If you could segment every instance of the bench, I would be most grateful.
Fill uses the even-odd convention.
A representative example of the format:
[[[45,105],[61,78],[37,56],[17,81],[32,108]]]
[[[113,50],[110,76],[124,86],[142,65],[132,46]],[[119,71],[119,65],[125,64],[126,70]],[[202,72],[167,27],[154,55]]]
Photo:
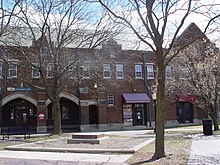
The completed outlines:
[[[30,137],[30,131],[29,127],[8,127],[6,128],[2,128],[1,134],[3,135],[3,141],[5,137],[6,138],[10,139],[9,138],[9,135],[24,135],[24,139],[28,137],[29,139]]]

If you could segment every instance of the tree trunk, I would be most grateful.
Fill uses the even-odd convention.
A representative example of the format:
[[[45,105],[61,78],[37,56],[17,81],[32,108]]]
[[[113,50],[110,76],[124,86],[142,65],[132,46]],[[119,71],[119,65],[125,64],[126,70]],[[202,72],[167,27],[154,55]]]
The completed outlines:
[[[212,119],[214,127],[214,131],[218,131],[219,129],[218,120],[218,116],[214,115],[210,115],[210,116]]]
[[[164,131],[165,125],[164,108],[164,104],[165,82],[164,65],[163,50],[161,49],[158,50],[160,51],[157,51],[158,72],[158,76],[157,97],[156,122],[156,135],[155,148],[155,152],[153,158],[158,159],[164,157],[165,157],[164,140]]]
[[[56,135],[60,135],[62,134],[61,123],[61,111],[59,99],[55,101],[51,104],[53,104],[54,118],[54,125],[53,134]]]

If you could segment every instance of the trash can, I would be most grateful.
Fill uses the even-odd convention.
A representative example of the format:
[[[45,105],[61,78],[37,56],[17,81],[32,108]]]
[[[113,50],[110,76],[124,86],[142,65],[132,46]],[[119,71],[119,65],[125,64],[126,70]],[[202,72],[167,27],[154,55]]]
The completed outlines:
[[[203,119],[203,134],[206,135],[212,135],[213,134],[212,125],[212,119],[206,118],[208,119]]]

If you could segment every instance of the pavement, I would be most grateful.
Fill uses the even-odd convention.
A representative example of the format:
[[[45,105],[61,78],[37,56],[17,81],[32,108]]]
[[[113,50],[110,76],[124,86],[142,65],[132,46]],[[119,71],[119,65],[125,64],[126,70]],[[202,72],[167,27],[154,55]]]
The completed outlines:
[[[193,135],[193,139],[191,147],[190,155],[188,163],[188,165],[220,165],[220,136],[214,135],[205,135],[199,134],[194,136]]]
[[[40,164],[51,165],[55,164],[60,165],[72,164],[83,165],[121,165],[126,165],[125,161],[131,157],[135,151],[146,145],[154,140],[154,138],[149,138],[145,142],[141,143],[130,149],[123,149],[119,152],[112,152],[107,150],[102,152],[96,149],[92,153],[92,150],[80,149],[82,150],[74,152],[67,148],[58,148],[53,150],[46,148],[37,148],[25,147],[25,144],[16,145],[8,147],[5,147],[10,150],[0,150],[0,165],[5,164],[21,165],[25,164],[29,165],[36,164]],[[107,135],[111,135],[133,137],[147,137],[146,133],[153,130],[135,130],[133,131],[119,131],[101,132]],[[39,136],[37,135],[31,135],[34,136]],[[8,140],[6,138],[5,142]]]
[[[4,164],[5,165],[14,164],[12,165],[34,164],[51,165],[55,164],[60,165],[67,165],[71,164],[82,165],[97,165],[101,164],[106,165],[126,165],[125,161],[130,158],[134,154],[130,153],[125,154],[123,153],[119,154],[105,153],[90,153],[58,152],[49,152],[45,149],[40,151],[22,151],[4,150],[0,150],[0,165]],[[220,136],[214,135],[206,136],[202,134],[192,135],[193,139],[190,152],[190,156],[187,165],[216,165],[220,164]],[[134,130],[132,131],[119,131],[103,132],[108,135],[137,137],[145,137],[147,132],[153,130]],[[140,145],[134,147],[135,151],[148,143],[153,142],[151,141],[155,139],[152,139]],[[174,131],[179,130],[185,130],[181,128],[176,129],[169,129],[169,131],[174,130]]]

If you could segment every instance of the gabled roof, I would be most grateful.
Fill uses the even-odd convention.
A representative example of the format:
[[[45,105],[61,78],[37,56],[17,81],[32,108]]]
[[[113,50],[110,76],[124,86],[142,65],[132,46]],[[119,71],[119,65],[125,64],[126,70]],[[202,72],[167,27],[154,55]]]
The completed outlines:
[[[174,47],[183,46],[193,42],[194,41],[198,39],[202,39],[203,38],[207,39],[206,35],[202,32],[194,22],[190,23],[189,25],[182,33],[179,37],[177,37],[175,42]]]

